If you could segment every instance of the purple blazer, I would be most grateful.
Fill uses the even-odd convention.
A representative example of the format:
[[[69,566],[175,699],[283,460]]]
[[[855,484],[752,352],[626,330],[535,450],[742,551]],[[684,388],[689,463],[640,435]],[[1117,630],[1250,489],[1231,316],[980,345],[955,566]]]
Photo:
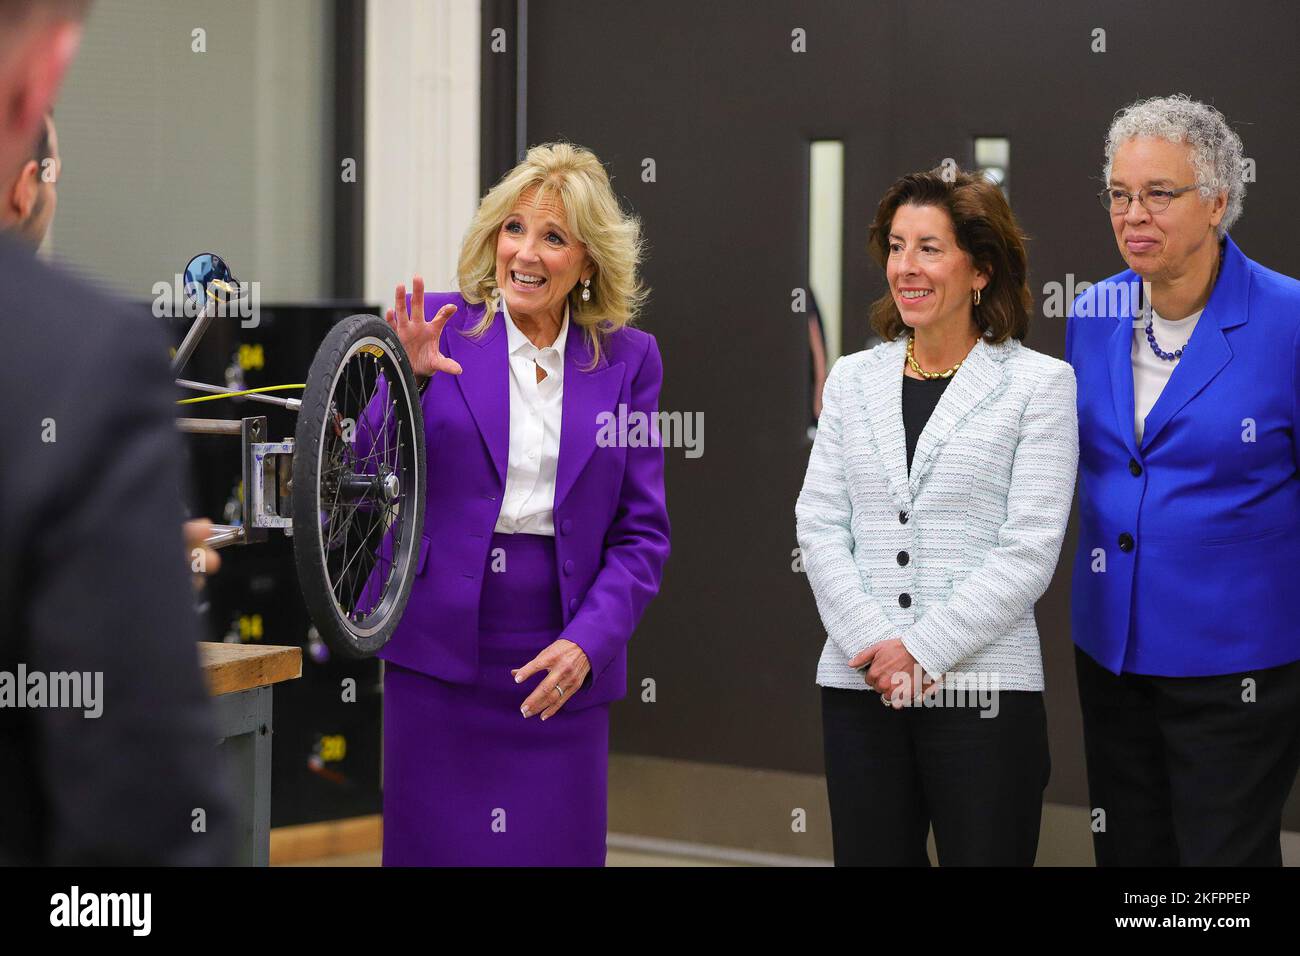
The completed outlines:
[[[662,381],[662,361],[653,335],[628,327],[606,337],[599,363],[588,372],[591,354],[584,332],[574,324],[566,341],[561,426],[554,510],[557,566],[564,626],[560,636],[584,649],[592,671],[565,708],[575,710],[620,698],[626,694],[626,646],[649,601],[657,593],[670,548],[661,447],[597,446],[602,411],[619,417],[619,404],[654,417]],[[468,305],[457,293],[425,293],[426,318],[450,302],[459,309],[444,328],[439,346],[464,369],[461,375],[436,374],[421,399],[426,432],[427,494],[424,525],[410,601],[394,634],[378,657],[449,682],[469,683],[477,680],[479,603],[492,535],[501,508],[509,448],[509,370],[504,320],[500,315],[479,339],[466,334],[483,316],[485,305]]]

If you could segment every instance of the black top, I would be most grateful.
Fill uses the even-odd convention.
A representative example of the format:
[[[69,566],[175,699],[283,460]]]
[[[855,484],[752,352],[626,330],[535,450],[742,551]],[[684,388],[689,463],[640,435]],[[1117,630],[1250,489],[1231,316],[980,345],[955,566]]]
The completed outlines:
[[[951,378],[917,379],[903,375],[902,411],[906,440],[907,464],[909,475],[917,443],[924,427],[938,403]]]

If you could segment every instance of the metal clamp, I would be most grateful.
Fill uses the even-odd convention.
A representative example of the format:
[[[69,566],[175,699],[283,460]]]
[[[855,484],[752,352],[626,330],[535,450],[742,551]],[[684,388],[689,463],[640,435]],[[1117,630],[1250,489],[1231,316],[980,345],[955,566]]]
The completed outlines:
[[[290,511],[291,465],[295,443],[291,438],[277,443],[263,441],[267,428],[266,416],[242,418],[243,512],[243,523],[249,541],[265,540],[268,527],[282,529],[287,534],[292,535],[292,515]]]

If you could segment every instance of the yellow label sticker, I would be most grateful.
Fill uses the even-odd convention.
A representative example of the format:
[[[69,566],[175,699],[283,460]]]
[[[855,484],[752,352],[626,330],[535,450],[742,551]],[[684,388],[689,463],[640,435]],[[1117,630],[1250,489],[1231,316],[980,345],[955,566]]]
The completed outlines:
[[[265,363],[263,346],[259,344],[245,344],[240,345],[238,351],[238,363],[243,370],[254,370],[263,368]]]
[[[325,762],[337,762],[343,760],[346,755],[346,739],[344,735],[322,735],[319,748],[321,760]]]
[[[264,635],[263,620],[261,614],[241,615],[239,619],[240,639],[244,642],[260,641]]]

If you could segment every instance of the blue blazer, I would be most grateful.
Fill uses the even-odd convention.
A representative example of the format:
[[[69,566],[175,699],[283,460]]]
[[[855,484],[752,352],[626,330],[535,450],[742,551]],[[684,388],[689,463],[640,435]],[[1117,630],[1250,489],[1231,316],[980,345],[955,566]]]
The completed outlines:
[[[1182,358],[1145,421],[1142,444],[1135,442],[1131,342],[1140,280],[1131,269],[1098,283],[1075,299],[1068,322],[1066,356],[1076,371],[1080,445],[1080,531],[1072,584],[1072,624],[1075,644],[1110,671],[1169,676],[1206,676],[1277,666],[1300,659],[1300,447],[1296,436],[1300,417],[1300,283],[1251,261],[1226,237],[1219,278]]]

